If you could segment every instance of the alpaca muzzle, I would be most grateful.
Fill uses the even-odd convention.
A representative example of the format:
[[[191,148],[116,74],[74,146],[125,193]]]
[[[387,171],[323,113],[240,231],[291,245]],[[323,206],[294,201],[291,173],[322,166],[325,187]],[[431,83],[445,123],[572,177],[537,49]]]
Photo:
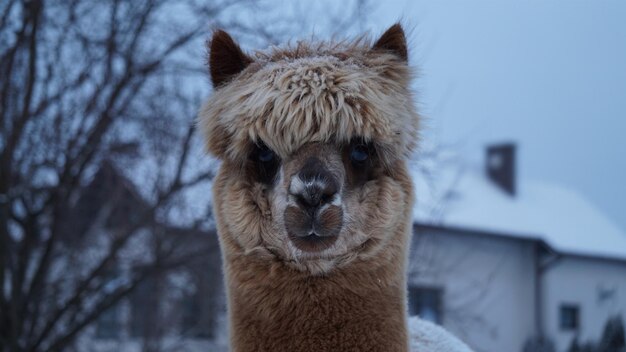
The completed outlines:
[[[290,205],[286,209],[284,214],[285,224],[289,237],[296,247],[304,251],[312,252],[321,251],[331,246],[336,240],[342,227],[343,215],[338,183],[330,171],[326,168],[321,160],[315,157],[309,157],[297,174],[293,176],[289,188]]]

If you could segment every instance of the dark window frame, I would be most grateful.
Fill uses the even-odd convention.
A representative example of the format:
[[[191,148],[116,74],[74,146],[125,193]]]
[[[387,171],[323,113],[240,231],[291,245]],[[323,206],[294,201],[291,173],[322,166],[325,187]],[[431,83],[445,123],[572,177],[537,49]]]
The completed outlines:
[[[102,312],[96,321],[96,331],[95,335],[97,339],[102,340],[106,340],[117,339],[121,336],[120,323],[120,316],[119,305],[115,305]]]
[[[434,301],[433,307],[436,314],[436,319],[434,322],[438,324],[443,324],[444,318],[444,295],[445,291],[444,288],[436,286],[416,285],[409,285],[408,290],[408,312],[410,316],[420,315],[419,312],[424,309],[424,302],[429,300]],[[415,302],[416,300],[421,301],[422,303]]]
[[[580,305],[575,303],[562,303],[559,307],[559,326],[562,331],[576,331],[580,329]]]
[[[95,321],[95,338],[99,340],[114,340],[119,339],[122,333],[121,314],[121,302],[118,302],[102,312]],[[121,271],[117,264],[112,267],[107,268],[103,274],[103,279],[107,284],[119,279],[122,275]]]
[[[205,296],[206,292],[202,290],[203,283],[199,281],[197,277],[194,278],[196,287],[196,291],[186,293],[179,302],[180,311],[181,313],[179,327],[179,333],[186,337],[201,339],[212,339],[216,338],[214,326],[212,322],[214,318],[207,309]]]

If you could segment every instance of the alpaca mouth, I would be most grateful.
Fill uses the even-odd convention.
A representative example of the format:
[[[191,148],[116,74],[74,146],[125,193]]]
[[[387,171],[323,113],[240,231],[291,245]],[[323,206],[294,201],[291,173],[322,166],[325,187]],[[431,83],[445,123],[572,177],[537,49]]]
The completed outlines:
[[[301,251],[315,254],[319,254],[333,246],[339,235],[342,227],[343,211],[341,207],[334,205],[329,206],[312,214],[308,212],[306,208],[295,205],[291,205],[286,208],[284,216],[285,224],[285,228],[289,239],[295,248]]]
[[[322,236],[314,232],[311,232],[306,235],[302,236],[295,235],[290,233],[289,238],[295,247],[305,252],[321,252],[329,248],[334,244],[338,237],[337,235],[326,235]]]

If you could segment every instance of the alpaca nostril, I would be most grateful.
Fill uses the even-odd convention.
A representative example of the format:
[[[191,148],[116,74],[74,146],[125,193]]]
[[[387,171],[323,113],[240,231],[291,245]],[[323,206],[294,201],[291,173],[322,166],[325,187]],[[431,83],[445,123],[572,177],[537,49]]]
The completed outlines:
[[[323,193],[320,198],[320,203],[322,204],[326,204],[330,203],[334,200],[336,192],[331,192],[333,193]]]

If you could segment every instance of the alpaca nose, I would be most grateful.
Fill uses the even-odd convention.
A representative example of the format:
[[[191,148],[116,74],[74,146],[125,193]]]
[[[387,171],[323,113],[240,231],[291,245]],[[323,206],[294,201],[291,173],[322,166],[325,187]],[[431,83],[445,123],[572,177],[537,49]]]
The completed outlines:
[[[326,204],[333,202],[338,191],[337,183],[334,179],[333,175],[329,172],[320,160],[316,158],[310,158],[305,164],[300,171],[292,180],[290,187],[289,192],[296,200],[299,206],[313,216],[316,210]]]
[[[296,199],[301,207],[307,210],[314,211],[318,208],[333,201],[336,193],[336,187],[329,185],[325,185],[321,186],[316,183],[311,183],[310,185],[306,186],[302,192],[295,194]],[[308,181],[303,181],[306,183]]]

